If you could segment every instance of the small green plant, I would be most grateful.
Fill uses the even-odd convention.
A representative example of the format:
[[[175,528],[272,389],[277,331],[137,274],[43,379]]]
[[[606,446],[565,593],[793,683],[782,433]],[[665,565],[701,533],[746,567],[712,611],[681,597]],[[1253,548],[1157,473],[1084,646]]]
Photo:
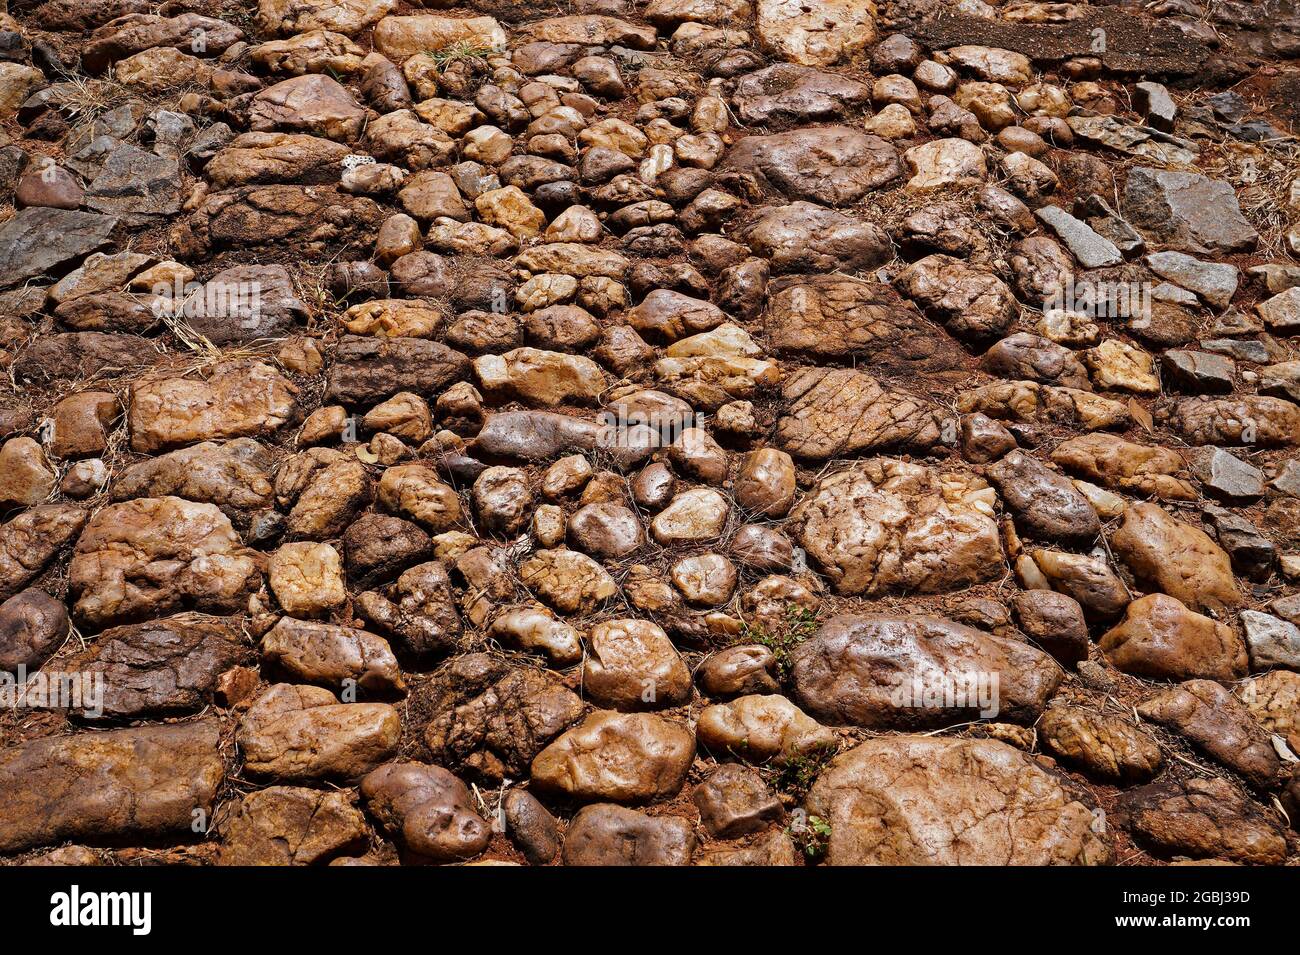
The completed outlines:
[[[798,816],[786,830],[787,834],[808,859],[813,860],[823,857],[829,844],[832,833],[832,826],[818,815]]]
[[[439,72],[443,72],[454,62],[464,59],[478,59],[485,58],[494,52],[493,48],[468,40],[461,40],[453,43],[437,51],[432,50],[424,51],[426,55],[435,62]]]
[[[786,617],[782,624],[772,628],[759,624],[745,624],[741,631],[741,641],[763,645],[774,654],[781,679],[785,678],[792,664],[792,653],[796,647],[815,633],[819,623],[817,615],[813,610],[789,603],[786,608]]]
[[[836,746],[831,745],[788,757],[780,766],[773,782],[777,789],[792,796],[795,801],[802,801],[818,776],[836,753]]]

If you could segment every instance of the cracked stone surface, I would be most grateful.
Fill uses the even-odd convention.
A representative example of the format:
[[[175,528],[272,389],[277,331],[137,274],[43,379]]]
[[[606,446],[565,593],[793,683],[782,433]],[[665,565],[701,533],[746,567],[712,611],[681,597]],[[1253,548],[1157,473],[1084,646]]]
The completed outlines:
[[[553,9],[506,0],[15,0],[0,11],[0,864],[345,865],[1291,864],[1299,859],[1300,537],[1300,9],[1296,2],[1043,3],[913,0],[573,0]]]

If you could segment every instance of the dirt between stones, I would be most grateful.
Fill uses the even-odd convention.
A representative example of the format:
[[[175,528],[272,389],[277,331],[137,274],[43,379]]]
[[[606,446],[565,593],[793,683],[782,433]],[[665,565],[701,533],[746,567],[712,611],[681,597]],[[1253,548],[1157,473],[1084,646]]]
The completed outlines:
[[[1296,864],[1300,801],[1300,183],[1295,142],[1300,20],[1298,5],[966,3],[960,15],[935,0],[806,5],[773,0],[576,0],[555,17],[511,0],[478,0],[442,10],[406,0],[48,0],[9,4],[0,37],[0,864],[416,865]]]

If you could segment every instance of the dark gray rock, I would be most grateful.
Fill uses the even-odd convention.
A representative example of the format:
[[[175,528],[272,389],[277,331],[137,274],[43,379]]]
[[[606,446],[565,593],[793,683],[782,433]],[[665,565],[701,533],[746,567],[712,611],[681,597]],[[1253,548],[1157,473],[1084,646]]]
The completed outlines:
[[[118,222],[116,217],[70,210],[41,207],[25,209],[0,226],[0,287],[9,287],[44,274],[60,273],[90,253],[104,247]]]
[[[111,152],[86,192],[86,204],[100,212],[122,215],[169,215],[180,212],[183,182],[178,162],[174,159],[156,155],[129,144],[122,144]]]
[[[1204,509],[1207,521],[1215,532],[1219,544],[1229,555],[1234,571],[1247,578],[1259,581],[1267,580],[1277,556],[1276,547],[1247,519],[1218,506],[1210,505]]]
[[[1202,451],[1194,457],[1194,472],[1209,491],[1219,498],[1234,501],[1248,501],[1261,497],[1264,492],[1264,475],[1261,470],[1241,460],[1230,452],[1219,447]]]
[[[1153,239],[1176,249],[1196,254],[1227,253],[1254,249],[1260,237],[1241,212],[1236,195],[1230,184],[1198,174],[1136,167],[1130,171],[1124,193],[1123,207],[1126,217],[1138,228]]]
[[[1161,356],[1161,365],[1165,384],[1184,391],[1195,393],[1228,394],[1234,389],[1235,364],[1230,358],[1205,352],[1172,348]]]

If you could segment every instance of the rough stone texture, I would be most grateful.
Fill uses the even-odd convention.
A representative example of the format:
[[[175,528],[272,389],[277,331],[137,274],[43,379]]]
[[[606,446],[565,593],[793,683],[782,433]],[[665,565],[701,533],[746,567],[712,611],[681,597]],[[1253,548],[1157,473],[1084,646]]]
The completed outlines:
[[[798,201],[783,206],[767,207],[740,225],[736,237],[748,244],[754,253],[768,260],[775,272],[819,272],[840,269],[846,270],[869,269],[887,262],[892,252],[887,234],[873,223],[808,202]]]
[[[275,684],[254,701],[242,718],[237,739],[245,757],[245,770],[257,776],[293,781],[331,778],[347,780],[359,778],[395,754],[400,734],[400,720],[396,709],[383,703],[339,703],[331,691],[318,687]]]
[[[695,741],[688,729],[651,714],[621,714],[604,711],[594,713],[555,740],[533,760],[530,780],[537,791],[566,799],[586,802],[604,800],[635,804],[673,796],[680,791],[695,751]]]
[[[340,687],[352,680],[361,691],[379,695],[398,693],[405,690],[398,663],[385,639],[360,629],[283,617],[262,639],[261,647],[263,658],[268,664],[279,668],[297,679],[330,687]]]
[[[782,817],[783,812],[779,801],[754,770],[730,763],[715,770],[703,784],[696,788],[693,798],[700,811],[702,825],[713,835],[722,838],[730,838],[761,830]]]
[[[1159,746],[1150,736],[1118,716],[1091,712],[1081,707],[1053,706],[1047,710],[1037,727],[1048,751],[1064,761],[1103,781],[1126,783],[1145,782],[1157,774],[1163,762]]]
[[[132,448],[138,452],[150,453],[210,439],[268,436],[297,418],[296,388],[273,368],[260,362],[236,363],[216,367],[206,379],[168,378],[140,382],[132,388],[128,413]]]
[[[1155,679],[1183,679],[1197,677],[1230,681],[1244,676],[1247,667],[1246,648],[1240,636],[1229,626],[1192,611],[1175,598],[1162,594],[1151,594],[1129,603],[1123,621],[1104,635],[1098,646],[1115,666],[1127,672]]]
[[[1259,235],[1242,215],[1232,187],[1227,183],[1196,174],[1137,167],[1130,171],[1123,198],[1124,212],[1129,221],[1155,239],[1181,251],[1199,254],[1209,254],[1248,250],[1254,247]]]
[[[0,851],[9,852],[73,839],[100,842],[124,839],[145,839],[189,832],[195,809],[202,809],[210,816],[223,775],[223,761],[219,749],[219,723],[213,719],[172,726],[147,726],[102,733],[83,733],[37,740],[0,750]]]
[[[988,468],[985,473],[998,489],[1004,501],[1016,516],[1017,525],[1030,536],[1051,540],[1091,540],[1100,532],[1100,521],[1092,505],[1065,477],[1044,466],[1034,458],[1016,449]]]
[[[903,170],[897,151],[883,139],[844,127],[826,127],[821,129],[747,137],[729,152],[726,161],[727,167],[750,172],[777,192],[791,200],[807,200],[829,206],[848,205],[899,176]]]
[[[792,62],[811,65],[829,65],[856,55],[875,39],[875,5],[870,2],[854,2],[850,0],[831,0],[814,8],[789,0],[757,0],[757,32],[763,43],[781,58]]]
[[[344,336],[338,346],[326,390],[326,400],[368,405],[406,390],[423,395],[434,394],[450,382],[467,377],[470,360],[464,355],[439,343],[422,339],[394,338],[380,339],[362,336]]]
[[[1159,506],[1152,504],[1135,504],[1125,512],[1124,524],[1111,536],[1111,545],[1115,553],[1143,583],[1147,583],[1196,610],[1231,608],[1241,603],[1228,555],[1202,531],[1175,519]]]
[[[117,223],[116,217],[84,212],[40,207],[25,209],[0,226],[0,287],[9,287],[59,269],[104,246]]]
[[[836,616],[794,651],[791,678],[795,698],[814,716],[828,723],[855,725],[876,729],[926,729],[985,718],[1033,724],[1063,678],[1060,669],[1048,655],[1019,641],[998,637],[935,616]],[[977,680],[989,680],[997,673],[998,691],[979,691]]]
[[[592,805],[579,811],[566,832],[563,855],[565,865],[585,866],[688,865],[696,846],[696,839],[688,821],[673,817],[652,817],[636,810],[613,805]]]
[[[435,762],[489,781],[525,776],[534,757],[552,740],[584,713],[579,698],[551,677],[530,668],[513,669],[485,654],[469,654],[455,658],[423,691],[433,715],[423,737]]]
[[[222,826],[222,844],[217,864],[231,866],[274,866],[318,864],[350,851],[365,848],[368,832],[364,816],[342,793],[281,786],[274,786],[247,794]]]
[[[125,468],[112,485],[113,498],[118,501],[142,498],[171,496],[201,503],[215,504],[236,524],[246,523],[249,512],[269,507],[273,501],[273,486],[270,480],[275,458],[264,445],[251,438],[241,438],[225,442],[206,442],[138,462]]]
[[[420,859],[435,862],[446,862],[470,858],[482,851],[491,836],[490,826],[474,811],[473,799],[466,785],[444,768],[413,763],[390,763],[373,771],[362,780],[361,791],[372,814],[376,816],[387,830],[395,834],[410,853]]]
[[[67,611],[63,604],[40,589],[30,588],[0,602],[0,671],[14,673],[20,665],[33,670],[55,651],[69,634],[70,623]]]
[[[1197,496],[1195,487],[1185,475],[1185,464],[1181,456],[1171,449],[1137,444],[1109,434],[1097,433],[1068,439],[1052,452],[1052,461],[1072,472],[1110,488],[1155,496],[1163,500],[1194,500]]]
[[[20,706],[0,705],[0,740],[11,747],[217,719],[220,799],[201,834],[177,813],[165,831],[62,834],[1,864],[621,864],[818,865],[832,836],[800,803],[838,750],[909,731],[964,752],[1002,741],[1042,792],[1107,812],[1060,828],[1057,808],[1006,817],[1020,785],[1002,781],[979,797],[936,756],[851,822],[881,818],[878,861],[1063,861],[1106,856],[1043,847],[1114,839],[1119,861],[1295,862],[1300,843],[1276,841],[1283,811],[1300,820],[1300,775],[1267,776],[1261,731],[1282,763],[1300,751],[1300,360],[1300,192],[1286,149],[1300,119],[1295,10],[1248,3],[1044,3],[919,0],[577,0],[549,8],[484,0],[0,0],[0,698],[10,671],[36,675]],[[1240,706],[1167,701],[1168,725],[1144,724],[1135,707],[1197,679],[1222,684]],[[88,796],[52,787],[36,813],[109,814]],[[37,693],[72,667],[81,702]],[[83,691],[105,676],[103,713]]]
[[[873,459],[825,478],[795,510],[791,518],[799,524],[802,543],[809,556],[815,559],[840,593],[875,595],[902,590],[934,593],[957,589],[1000,573],[1002,557],[997,528],[981,496],[977,478],[940,474],[921,466],[883,459]]]
[[[215,505],[194,503],[171,497],[141,499],[107,506],[90,520],[78,541],[69,569],[69,588],[75,600],[74,616],[94,627],[134,621],[185,608],[214,612],[236,612],[261,581],[260,556],[245,548],[230,523]]]
[[[77,537],[87,520],[87,512],[80,507],[64,504],[50,504],[32,508],[21,513],[0,527],[0,598],[8,599],[36,579],[54,557]]]
[[[769,346],[779,354],[818,360],[870,360],[873,368],[939,372],[961,365],[960,349],[940,327],[929,322],[887,286],[836,275],[819,275],[776,280],[768,285],[768,307],[764,320]]]
[[[82,691],[72,697],[83,702],[69,710],[81,719],[115,719],[172,716],[195,712],[210,704],[220,675],[234,666],[246,664],[253,659],[252,649],[230,619],[194,614],[181,614],[150,622],[112,628],[101,633],[87,649],[60,660],[61,671],[76,674]],[[91,713],[92,683],[102,680],[103,696]]]
[[[1018,751],[1000,742],[901,736],[869,741],[836,758],[812,787],[805,804],[809,812],[829,822],[832,832],[825,860],[830,864],[1096,865],[1111,862],[1110,839],[1095,832],[1095,812],[1055,776]]]
[[[1209,680],[1192,680],[1158,694],[1142,703],[1137,710],[1144,718],[1169,726],[1182,734],[1211,756],[1238,772],[1255,785],[1266,789],[1276,781],[1281,763],[1266,732],[1228,690]]]
[[[1284,831],[1226,781],[1220,778],[1204,779],[1194,776],[1182,781],[1173,779],[1148,785],[1125,794],[1121,805],[1126,825],[1146,844],[1162,855],[1181,855],[1248,864],[1280,864],[1287,854]]]
[[[691,678],[685,663],[663,630],[649,621],[623,619],[602,622],[591,629],[587,639],[589,650],[583,666],[583,689],[595,705],[623,711],[664,708],[682,704],[690,698]]]
[[[761,763],[787,764],[806,756],[822,753],[834,748],[836,741],[834,733],[818,723],[781,695],[751,695],[740,697],[727,703],[707,707],[700,714],[696,729],[698,742],[719,756],[730,755]]]
[[[868,374],[848,369],[811,368],[796,373],[784,385],[782,394],[789,408],[777,424],[776,441],[782,448],[799,457],[817,460],[864,451],[889,448],[927,449],[938,443],[941,436],[942,411],[927,400],[900,390],[888,389]]]

